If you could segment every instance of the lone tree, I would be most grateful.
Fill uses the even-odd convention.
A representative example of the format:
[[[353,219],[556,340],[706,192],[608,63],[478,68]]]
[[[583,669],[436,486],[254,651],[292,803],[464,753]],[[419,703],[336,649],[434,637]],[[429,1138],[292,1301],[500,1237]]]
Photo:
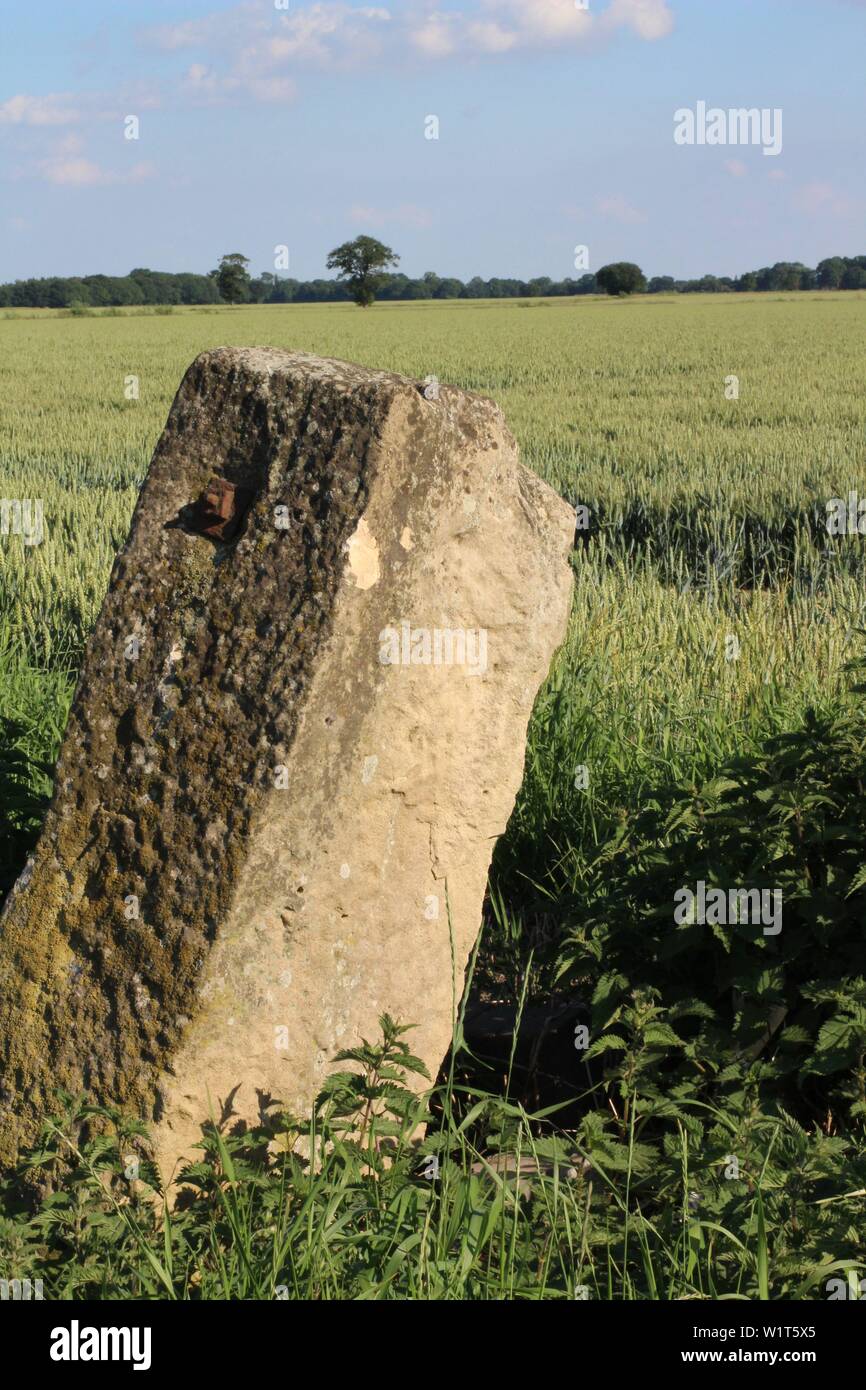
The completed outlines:
[[[637,292],[646,292],[647,282],[639,266],[633,263],[621,262],[601,267],[596,274],[596,280],[599,287],[609,295],[626,295]]]
[[[246,268],[250,261],[240,253],[230,253],[222,257],[217,270],[213,273],[216,279],[219,292],[222,299],[232,304],[244,303],[249,297],[250,278]]]
[[[351,291],[355,303],[361,307],[367,307],[374,302],[376,290],[380,287],[383,278],[382,274],[388,267],[397,265],[400,259],[393,251],[375,238],[363,235],[334,249],[328,256],[326,268],[339,270],[338,279],[345,281]]]

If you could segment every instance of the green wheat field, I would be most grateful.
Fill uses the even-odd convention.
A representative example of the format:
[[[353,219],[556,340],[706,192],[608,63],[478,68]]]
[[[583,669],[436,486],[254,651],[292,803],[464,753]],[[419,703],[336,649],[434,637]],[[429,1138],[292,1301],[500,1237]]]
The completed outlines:
[[[482,392],[498,402],[529,466],[589,517],[574,554],[575,599],[569,636],[535,708],[522,793],[496,857],[475,982],[482,995],[518,1004],[581,990],[591,1003],[598,1068],[579,1121],[533,1116],[500,1080],[483,1088],[455,1054],[420,1151],[415,1101],[381,1078],[403,1055],[389,1020],[314,1116],[296,1121],[322,1148],[318,1167],[291,1156],[266,1176],[254,1168],[253,1145],[214,1136],[196,1175],[202,1199],[166,1223],[139,1194],[99,1181],[100,1170],[120,1171],[125,1134],[75,1150],[72,1097],[40,1151],[64,1176],[53,1206],[35,1214],[10,1204],[0,1223],[0,1267],[45,1280],[46,1296],[137,1298],[827,1298],[827,1280],[858,1278],[866,1187],[866,995],[856,795],[866,768],[866,725],[850,664],[864,656],[866,537],[828,535],[827,500],[866,490],[866,294],[856,292],[380,304],[366,312],[347,304],[91,312],[8,311],[0,315],[0,498],[43,499],[44,542],[0,537],[0,893],[21,869],[48,793],[78,664],[181,374],[200,351],[220,345],[272,345],[345,359]],[[667,947],[628,945],[662,907],[652,887],[667,854],[747,882],[763,854],[790,888],[809,947],[762,942],[759,968],[735,966],[739,943],[720,939],[687,966],[665,964]],[[757,1058],[744,1048],[781,999],[789,1021]],[[352,1118],[373,1092],[388,1120],[352,1139]],[[510,1155],[531,1174],[525,1189],[494,1154]]]

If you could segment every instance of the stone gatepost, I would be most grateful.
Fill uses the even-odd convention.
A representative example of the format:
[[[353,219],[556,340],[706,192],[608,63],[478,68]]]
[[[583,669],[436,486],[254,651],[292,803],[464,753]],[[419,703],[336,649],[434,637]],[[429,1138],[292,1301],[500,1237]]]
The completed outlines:
[[[376,1035],[381,1012],[417,1026],[411,1045],[434,1075],[448,1047],[468,956],[477,936],[491,852],[507,821],[522,777],[527,724],[536,694],[564,635],[570,606],[573,511],[518,460],[516,447],[494,403],[447,387],[427,394],[413,381],[362,367],[269,349],[221,349],[200,355],[184,377],[153,459],[84,659],[41,838],[0,919],[0,1160],[8,1164],[54,1106],[57,1086],[133,1111],[150,1124],[165,1179],[188,1158],[209,1115],[256,1122],[263,1093],[302,1115],[321,1085],[335,1051]]]

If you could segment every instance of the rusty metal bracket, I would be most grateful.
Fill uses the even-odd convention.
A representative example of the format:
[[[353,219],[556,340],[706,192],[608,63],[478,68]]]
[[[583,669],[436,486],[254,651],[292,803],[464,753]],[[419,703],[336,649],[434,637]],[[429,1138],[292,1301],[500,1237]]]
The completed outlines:
[[[232,483],[225,479],[214,476],[203,493],[192,506],[188,523],[189,529],[216,540],[229,541],[237,534],[253,496],[252,490]]]

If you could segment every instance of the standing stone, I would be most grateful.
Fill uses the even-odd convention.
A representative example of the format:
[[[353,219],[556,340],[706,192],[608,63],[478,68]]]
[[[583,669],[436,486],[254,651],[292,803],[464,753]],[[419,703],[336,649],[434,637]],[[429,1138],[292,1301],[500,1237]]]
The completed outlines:
[[[411,1044],[435,1075],[452,1035],[453,1010],[479,926],[491,851],[507,822],[522,777],[527,719],[569,617],[573,512],[521,463],[498,408],[488,400],[442,386],[432,400],[407,378],[310,356],[265,349],[218,349],[199,356],[184,377],[153,459],[84,660],[41,838],[0,919],[0,1161],[8,1164],[54,1107],[57,1086],[136,1112],[150,1124],[164,1178],[189,1158],[209,1116],[256,1122],[263,1093],[303,1114],[326,1076],[334,1051],[377,1036],[380,1012],[417,1025]]]

